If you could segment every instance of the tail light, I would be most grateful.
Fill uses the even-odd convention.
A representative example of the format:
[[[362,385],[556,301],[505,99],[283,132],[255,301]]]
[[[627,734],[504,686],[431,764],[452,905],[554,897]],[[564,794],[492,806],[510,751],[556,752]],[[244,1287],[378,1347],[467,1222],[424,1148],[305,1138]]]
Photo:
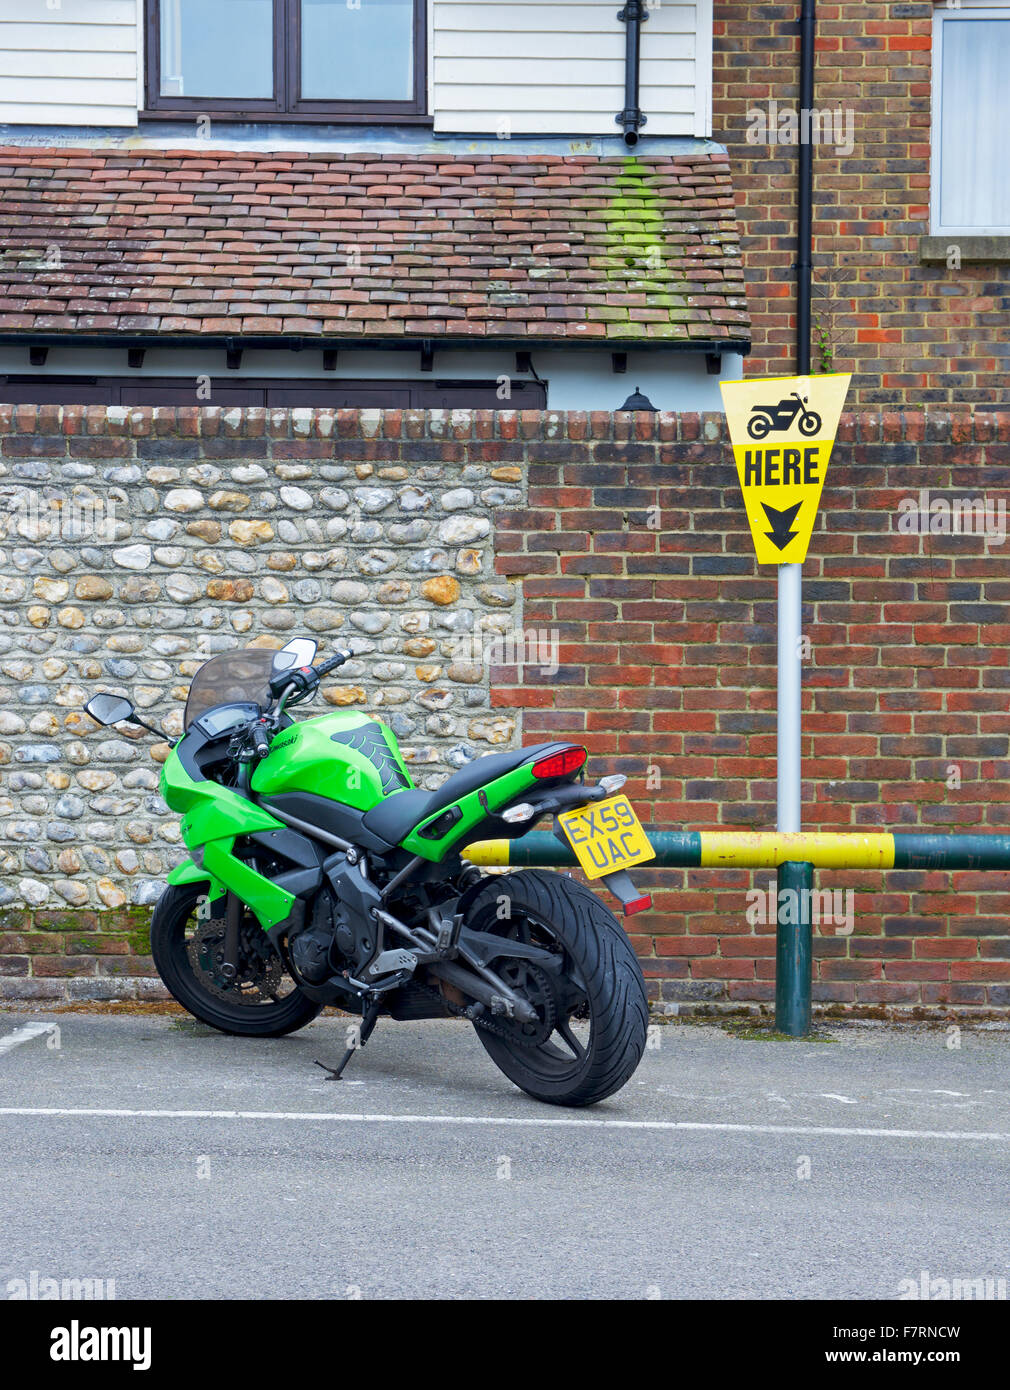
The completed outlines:
[[[567,775],[581,768],[586,762],[587,752],[585,748],[573,745],[557,753],[536,761],[532,767],[533,776],[539,779],[552,779]]]

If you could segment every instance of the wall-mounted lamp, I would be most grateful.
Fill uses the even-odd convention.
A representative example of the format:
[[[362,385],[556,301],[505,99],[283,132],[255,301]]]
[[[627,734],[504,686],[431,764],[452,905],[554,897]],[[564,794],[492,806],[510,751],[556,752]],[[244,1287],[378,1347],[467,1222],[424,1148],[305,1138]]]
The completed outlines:
[[[645,395],[637,388],[618,409],[622,411],[633,411],[657,413],[657,409]]]

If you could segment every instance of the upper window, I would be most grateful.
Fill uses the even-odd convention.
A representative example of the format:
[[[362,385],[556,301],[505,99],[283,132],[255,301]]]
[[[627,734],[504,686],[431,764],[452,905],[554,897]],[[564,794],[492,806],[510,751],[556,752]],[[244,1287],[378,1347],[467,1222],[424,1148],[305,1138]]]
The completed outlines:
[[[148,0],[147,109],[160,113],[224,113],[238,118],[351,120],[384,116],[398,119],[423,116],[426,110],[425,0]]]
[[[936,11],[934,35],[931,219],[933,234],[1010,235],[1010,142],[1006,137],[1004,102],[1010,63],[1010,5],[975,5],[965,4]]]

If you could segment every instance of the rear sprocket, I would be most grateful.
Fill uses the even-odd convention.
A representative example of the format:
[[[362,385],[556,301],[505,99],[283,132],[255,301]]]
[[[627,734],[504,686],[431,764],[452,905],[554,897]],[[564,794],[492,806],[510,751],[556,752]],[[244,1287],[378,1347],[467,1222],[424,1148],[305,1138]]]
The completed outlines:
[[[554,1031],[558,1018],[558,1002],[553,982],[547,972],[529,960],[513,957],[499,958],[490,965],[505,983],[531,1005],[537,1012],[537,1021],[523,1022],[500,1015],[484,1015],[475,1021],[478,1027],[521,1046],[535,1047],[546,1041]]]

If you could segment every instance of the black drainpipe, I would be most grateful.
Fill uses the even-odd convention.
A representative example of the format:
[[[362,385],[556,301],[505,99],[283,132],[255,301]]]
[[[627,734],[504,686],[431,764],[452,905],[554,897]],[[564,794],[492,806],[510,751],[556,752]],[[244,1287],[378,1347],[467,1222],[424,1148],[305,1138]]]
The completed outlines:
[[[617,18],[626,24],[625,91],[624,110],[614,118],[623,129],[625,142],[629,147],[638,144],[638,132],[648,121],[639,108],[639,82],[641,26],[649,17],[644,0],[626,0],[625,7],[617,13]]]
[[[800,24],[801,45],[800,68],[800,113],[798,179],[797,290],[797,374],[809,375],[811,366],[812,233],[813,199],[813,164],[812,123],[809,113],[813,110],[814,90],[816,23],[816,0],[802,0]]]

